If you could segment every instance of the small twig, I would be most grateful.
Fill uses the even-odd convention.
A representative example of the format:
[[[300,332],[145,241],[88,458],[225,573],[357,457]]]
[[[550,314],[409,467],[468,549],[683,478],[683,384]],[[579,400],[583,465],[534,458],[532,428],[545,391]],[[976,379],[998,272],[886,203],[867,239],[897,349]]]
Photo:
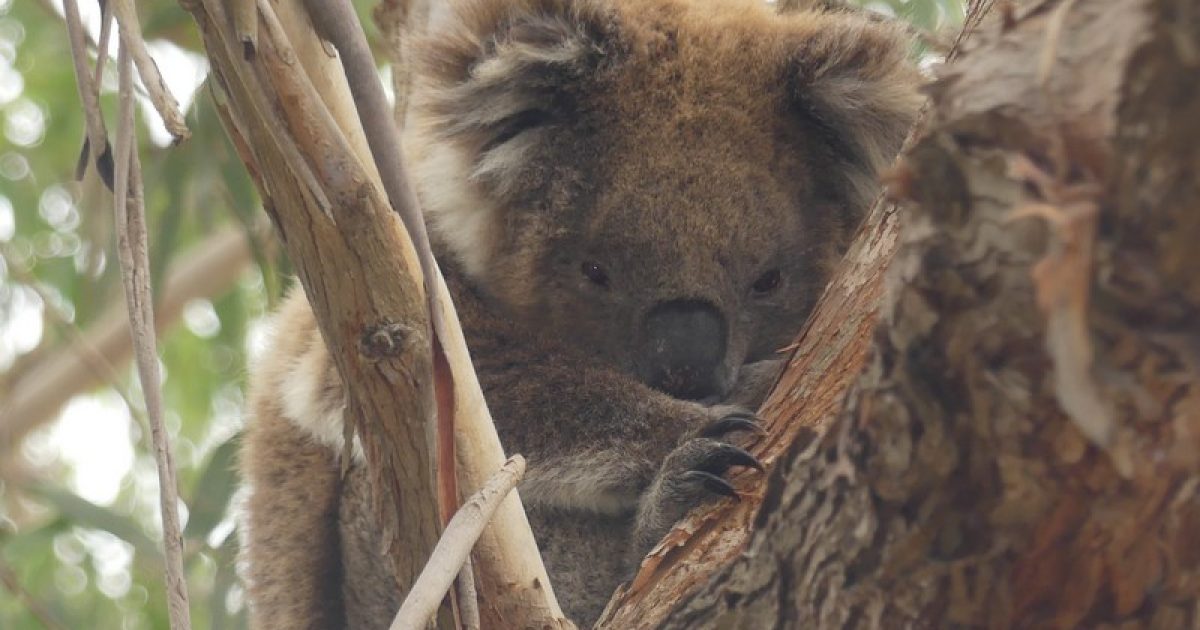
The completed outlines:
[[[120,396],[132,415],[137,418],[139,414],[129,395],[120,385],[121,378],[116,368],[71,320],[70,316],[59,307],[49,293],[28,270],[18,265],[5,247],[0,244],[0,260],[4,261],[12,277],[36,293],[42,301],[49,320],[69,342],[75,354],[101,382],[108,383],[112,388]]]
[[[137,366],[147,410],[159,478],[170,627],[174,630],[188,630],[190,626],[187,586],[183,576],[182,537],[179,524],[177,482],[164,422],[163,404],[153,318],[153,303],[150,291],[148,249],[140,164],[135,148],[135,133],[133,113],[134,98],[130,47],[122,45],[118,55],[119,99],[120,110],[117,122],[114,205],[120,263]]]
[[[140,23],[132,0],[109,0],[118,23],[121,49],[128,50],[136,64],[140,76],[152,103],[162,119],[166,128],[176,143],[188,138],[190,134],[178,104],[163,80],[156,64],[150,55],[142,38]]]
[[[525,459],[520,455],[513,455],[484,485],[461,506],[446,528],[392,623],[389,630],[421,630],[436,611],[455,578],[459,574],[475,543],[501,502],[520,481],[525,471]]]
[[[95,365],[79,358],[81,345],[94,349],[118,375],[131,357],[132,345],[125,306],[123,301],[105,306],[86,330],[79,330],[79,345],[53,350],[19,371],[5,375],[12,387],[0,395],[0,461],[32,429],[54,418],[64,403],[72,397],[106,383],[105,377],[95,371]],[[178,320],[186,303],[195,298],[212,298],[227,290],[250,263],[251,257],[243,230],[231,228],[221,231],[179,255],[169,270],[156,306],[156,323],[163,328]],[[148,426],[141,411],[130,406],[138,422]],[[267,221],[256,222],[255,230],[264,231]],[[24,273],[19,265],[10,264],[10,268]]]
[[[469,553],[455,582],[457,593],[457,601],[459,606],[461,630],[481,630],[482,624],[477,590],[475,582],[473,562]]]
[[[1057,114],[1062,108],[1057,95],[1051,86],[1050,79],[1056,64],[1062,30],[1065,20],[1075,4],[1075,0],[1066,0],[1055,8],[1047,25],[1044,44],[1039,58],[1036,78],[1038,86],[1047,102],[1047,106],[1051,113]],[[1062,117],[1055,115],[1054,119],[1060,121],[1056,126],[1056,132],[1049,135],[1049,151],[1056,170],[1056,176],[1061,181],[1066,179],[1071,164],[1066,155],[1067,151],[1063,128]]]
[[[65,625],[58,620],[48,607],[30,593],[21,583],[14,570],[0,559],[0,583],[19,600],[23,601],[32,616],[48,630],[67,630]]]
[[[77,85],[85,115],[87,138],[80,160],[81,166],[87,163],[90,156],[94,155],[98,174],[111,191],[113,187],[113,164],[102,112],[99,105],[98,84],[89,72],[87,53],[87,42],[76,0],[64,0],[63,7],[70,45],[73,65],[77,81]],[[77,172],[77,177],[81,177],[84,171],[81,167]]]
[[[99,2],[101,9],[101,16],[100,31],[96,44],[97,58],[93,78],[96,85],[100,85],[103,75],[104,68],[109,57],[108,52],[109,40],[111,36],[112,18],[112,7],[111,3],[104,1]]]
[[[256,53],[258,44],[258,17],[257,4],[255,0],[233,0],[232,5],[232,13],[235,35],[242,44],[243,48],[242,54],[244,59],[251,60]]]

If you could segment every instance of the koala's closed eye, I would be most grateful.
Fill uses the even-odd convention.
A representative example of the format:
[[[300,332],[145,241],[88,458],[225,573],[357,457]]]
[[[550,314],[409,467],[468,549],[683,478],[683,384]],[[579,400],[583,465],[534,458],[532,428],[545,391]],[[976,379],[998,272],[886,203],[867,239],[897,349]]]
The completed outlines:
[[[594,284],[603,288],[608,288],[609,284],[609,278],[607,273],[603,267],[597,263],[589,261],[585,261],[580,265],[580,270],[583,275]]]
[[[782,284],[782,276],[779,268],[773,268],[760,275],[754,282],[751,287],[753,295],[758,296],[764,296],[774,292]]]
[[[525,132],[551,124],[555,121],[555,116],[549,112],[538,109],[531,109],[519,113],[511,117],[501,125],[498,132],[484,144],[480,153],[485,153],[510,141]]]

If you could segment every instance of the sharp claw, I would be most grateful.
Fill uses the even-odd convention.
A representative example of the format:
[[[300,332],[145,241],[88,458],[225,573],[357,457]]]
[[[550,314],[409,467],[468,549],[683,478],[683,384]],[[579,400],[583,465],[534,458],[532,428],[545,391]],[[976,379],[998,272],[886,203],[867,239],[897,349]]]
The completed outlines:
[[[732,485],[720,477],[704,471],[697,470],[693,470],[682,473],[681,478],[689,482],[698,483],[706,490],[715,494],[731,497],[736,501],[740,501],[740,497]]]
[[[721,473],[730,467],[736,465],[753,468],[763,473],[764,468],[757,458],[748,452],[736,446],[728,444],[721,444],[699,469],[711,473]]]
[[[705,427],[700,433],[700,437],[715,438],[736,431],[749,431],[765,435],[765,430],[759,425],[757,417],[750,413],[738,412],[727,415]]]

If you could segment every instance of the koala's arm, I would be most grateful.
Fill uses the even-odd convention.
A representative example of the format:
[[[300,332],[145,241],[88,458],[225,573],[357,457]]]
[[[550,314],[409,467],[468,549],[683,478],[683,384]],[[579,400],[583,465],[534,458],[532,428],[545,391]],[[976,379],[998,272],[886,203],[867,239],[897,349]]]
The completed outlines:
[[[277,404],[264,400],[252,405],[252,419],[242,437],[241,467],[248,489],[240,521],[242,577],[248,591],[250,628],[293,628],[303,630],[330,630],[344,626],[341,591],[341,561],[338,542],[338,507],[341,490],[337,458],[325,447],[315,443],[283,417]]]
[[[534,338],[512,322],[498,316],[450,270],[446,273],[478,376],[505,450],[524,454],[530,463],[520,488],[523,500],[529,504],[600,512],[613,514],[632,511],[662,462],[683,437],[720,417],[719,410],[671,397],[646,386],[632,377],[545,339]]]
[[[788,361],[782,357],[777,359],[765,359],[744,365],[739,372],[738,380],[723,402],[727,404],[739,406],[752,410],[758,410],[778,380]]]
[[[293,628],[309,630],[328,630],[345,627],[342,592],[343,577],[339,537],[339,505],[344,492],[338,454],[326,430],[340,431],[342,395],[340,381],[335,391],[328,388],[330,372],[335,372],[303,292],[295,291],[274,316],[266,351],[250,372],[246,427],[243,433],[239,464],[247,492],[239,517],[241,544],[240,572],[247,589],[251,628]]]
[[[668,396],[598,362],[547,340],[534,338],[515,323],[498,316],[449,268],[447,277],[479,379],[506,451],[523,453],[530,463],[520,491],[529,505],[616,514],[634,512],[669,454],[686,438],[722,419],[727,407],[708,407]],[[322,483],[295,480],[278,472],[288,461],[261,464],[265,472],[255,473],[254,465],[246,465],[252,492],[248,518],[252,534],[257,521],[295,530],[296,538],[325,527],[325,497],[312,496],[313,514],[282,516],[285,512],[265,498],[256,503],[253,496],[312,495],[337,480],[336,471],[325,476],[342,450],[345,391],[322,340],[304,293],[298,290],[286,299],[275,319],[275,331],[268,359],[253,373],[252,394],[255,408],[269,406],[273,413],[269,422],[255,417],[250,431],[265,435],[259,441],[267,444],[290,428],[293,434],[287,437],[324,453],[324,459],[309,462]],[[280,562],[255,550],[253,540],[248,554],[270,564]],[[268,454],[265,446],[260,454],[250,453],[255,462],[281,456]],[[315,564],[306,575],[324,571]],[[287,424],[274,424],[276,417],[286,418]],[[647,531],[662,529],[658,522]],[[362,450],[355,444],[356,460]]]

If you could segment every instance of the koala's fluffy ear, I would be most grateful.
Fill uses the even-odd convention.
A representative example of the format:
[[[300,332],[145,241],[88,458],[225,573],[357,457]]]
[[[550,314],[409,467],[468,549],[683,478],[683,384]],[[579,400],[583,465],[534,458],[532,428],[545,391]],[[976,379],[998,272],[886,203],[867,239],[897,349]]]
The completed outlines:
[[[460,0],[416,49],[420,52],[418,74],[425,84],[424,113],[433,115],[438,133],[447,140],[462,141],[481,153],[503,144],[526,131],[552,123],[571,114],[580,83],[594,75],[599,65],[617,56],[617,24],[612,12],[594,0]]]
[[[617,21],[612,9],[600,5],[605,0],[452,0],[446,11],[433,15],[428,34],[412,44],[415,64],[405,150],[416,156],[413,173],[431,229],[474,279],[486,278],[496,248],[507,236],[500,202],[522,180],[521,175],[531,162],[529,154],[547,140],[557,123],[569,121],[606,64],[615,63],[621,52]]]
[[[794,109],[805,124],[814,126],[828,145],[847,179],[850,193],[864,206],[877,189],[878,174],[894,159],[916,115],[921,99],[917,91],[919,75],[907,57],[907,40],[900,28],[871,21],[864,17],[834,14],[789,17],[796,22],[794,54],[788,76]]]

